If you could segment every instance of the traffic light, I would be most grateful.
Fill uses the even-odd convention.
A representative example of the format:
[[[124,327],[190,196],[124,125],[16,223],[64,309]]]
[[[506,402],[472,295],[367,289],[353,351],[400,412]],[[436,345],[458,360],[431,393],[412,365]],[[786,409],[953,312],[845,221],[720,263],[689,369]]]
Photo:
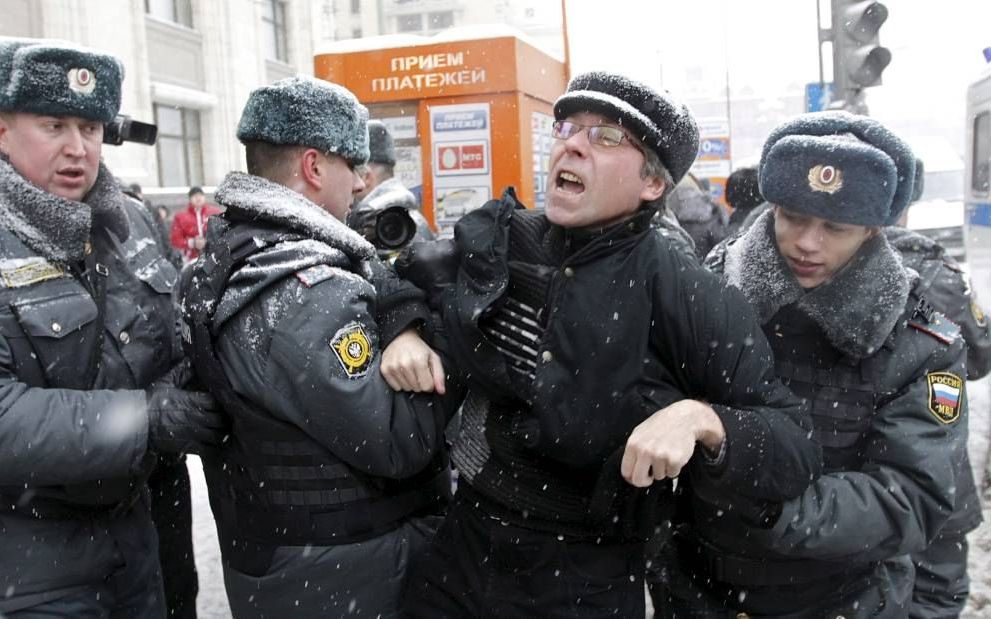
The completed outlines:
[[[862,88],[881,85],[881,74],[891,61],[891,51],[880,45],[878,33],[888,16],[888,8],[880,2],[869,0],[832,0],[832,32],[834,88],[842,98],[849,100],[855,97]]]

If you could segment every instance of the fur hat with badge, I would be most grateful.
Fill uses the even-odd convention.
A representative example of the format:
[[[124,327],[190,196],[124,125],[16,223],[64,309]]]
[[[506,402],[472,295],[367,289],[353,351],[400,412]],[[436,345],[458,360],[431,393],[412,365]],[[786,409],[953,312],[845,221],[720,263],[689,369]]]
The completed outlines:
[[[396,161],[394,140],[383,121],[373,119],[368,121],[369,143],[369,163],[379,163],[394,167]]]
[[[667,92],[659,93],[648,86],[620,75],[601,72],[591,72],[572,77],[565,93],[555,101],[554,112],[556,120],[562,120],[572,114],[583,112],[597,113],[618,123],[640,138],[644,146],[654,151],[677,183],[689,170],[697,155],[699,144],[699,132],[695,119],[686,106],[676,101]]]
[[[290,77],[256,89],[251,93],[243,111],[237,130],[237,137],[243,143],[255,141],[278,145],[295,145],[316,148],[326,153],[339,155],[352,165],[362,165],[369,158],[368,111],[347,88],[333,83],[308,77]]]
[[[71,116],[107,123],[114,119],[119,110],[121,101],[121,85],[124,74],[123,64],[114,56],[63,41],[0,37],[0,111],[56,116]]]
[[[763,148],[759,169],[760,192],[768,202],[798,212],[836,222],[873,227],[889,225],[896,220],[912,200],[916,158],[906,143],[875,120],[840,111],[804,114],[784,123],[772,131]]]

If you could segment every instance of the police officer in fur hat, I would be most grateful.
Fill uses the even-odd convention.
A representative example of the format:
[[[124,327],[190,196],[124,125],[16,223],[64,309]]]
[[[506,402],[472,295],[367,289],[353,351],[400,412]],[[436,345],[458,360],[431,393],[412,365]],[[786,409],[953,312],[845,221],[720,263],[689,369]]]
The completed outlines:
[[[525,210],[511,190],[461,219],[455,228],[455,274],[442,299],[444,324],[455,366],[471,375],[452,458],[460,474],[457,497],[429,551],[415,563],[404,609],[415,617],[606,616],[644,616],[643,540],[653,532],[659,508],[670,504],[670,478],[699,475],[719,486],[738,487],[755,497],[778,500],[797,495],[818,470],[820,456],[800,404],[773,376],[768,346],[744,301],[653,230],[650,223],[663,197],[688,170],[697,152],[698,131],[689,110],[664,94],[617,74],[593,73],[576,76],[556,103],[546,212]],[[413,256],[398,264],[418,282],[435,275]]]
[[[310,78],[289,78],[251,92],[236,132],[246,148],[248,173],[230,172],[214,194],[226,211],[210,221],[204,255],[183,273],[178,293],[183,309],[184,337],[198,375],[221,402],[233,422],[232,440],[204,464],[221,546],[228,597],[235,617],[294,615],[299,617],[396,616],[409,557],[429,540],[451,487],[443,450],[444,428],[453,411],[457,390],[442,398],[445,388],[439,357],[420,340],[415,329],[426,325],[427,309],[418,290],[402,283],[375,258],[374,246],[344,224],[355,193],[364,187],[355,169],[368,159],[367,111],[346,88]]]
[[[160,617],[165,615],[156,533],[150,517],[146,480],[156,452],[194,451],[221,440],[223,421],[208,395],[178,389],[180,371],[170,371],[179,351],[170,292],[177,274],[156,245],[156,230],[143,206],[124,196],[100,157],[104,126],[119,110],[123,69],[117,58],[96,51],[47,40],[0,39],[0,308],[0,558],[0,614],[7,616],[123,616]]]
[[[904,227],[907,217],[908,208],[900,215],[894,212],[888,221],[897,220],[897,224],[885,228],[884,232],[889,242],[899,252],[906,267],[916,271],[920,277],[916,289],[961,329],[961,334],[967,346],[967,380],[978,380],[991,372],[991,328],[962,268],[935,240]],[[958,452],[956,462],[958,478],[954,513],[935,539],[924,551],[914,554],[915,584],[909,616],[918,619],[959,616],[968,600],[970,580],[967,573],[968,533],[978,527],[982,520],[981,507],[968,453],[965,449]],[[922,196],[924,174],[923,161],[917,158],[912,201],[917,201]]]
[[[766,507],[760,520],[750,516],[747,501],[730,501],[717,510],[686,494],[692,517],[675,530],[668,580],[654,596],[660,616],[799,616],[822,617],[906,617],[915,579],[909,555],[928,546],[950,517],[961,481],[956,461],[966,442],[965,349],[958,327],[938,313],[920,290],[917,272],[906,269],[881,228],[910,201],[916,160],[905,143],[874,120],[839,111],[799,116],[774,130],[764,146],[759,171],[761,193],[773,206],[737,239],[709,257],[707,264],[742,292],[757,312],[774,352],[778,376],[811,405],[815,439],[822,443],[826,474],[810,484],[801,497]],[[707,496],[708,488],[695,486],[695,496]]]
[[[358,169],[366,188],[356,194],[354,205],[348,219],[348,225],[378,247],[383,257],[390,257],[409,242],[434,240],[435,236],[426,219],[420,211],[417,199],[395,176],[396,157],[394,140],[384,123],[378,120],[370,120],[368,124],[369,140],[369,161]],[[394,230],[386,230],[390,238],[380,239],[379,215],[397,207],[404,210],[409,219],[393,216]],[[406,237],[406,243],[399,244],[397,240]]]

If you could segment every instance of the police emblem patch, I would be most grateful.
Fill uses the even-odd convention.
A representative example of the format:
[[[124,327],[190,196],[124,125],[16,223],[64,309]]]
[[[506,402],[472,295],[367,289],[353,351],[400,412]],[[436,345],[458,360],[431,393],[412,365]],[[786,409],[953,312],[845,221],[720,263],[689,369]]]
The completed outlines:
[[[929,398],[928,404],[930,412],[942,423],[947,424],[954,422],[959,418],[963,383],[962,379],[953,373],[945,372],[935,372],[927,374]]]
[[[832,194],[842,188],[843,182],[841,171],[833,166],[820,164],[813,167],[809,170],[808,177],[809,186],[812,190]]]
[[[69,70],[67,75],[69,88],[75,92],[86,95],[93,93],[96,87],[96,79],[91,70],[84,68],[74,68]]]
[[[330,344],[349,378],[357,378],[367,373],[374,355],[370,342],[361,325],[353,321],[341,329],[334,335]]]
[[[59,268],[53,265],[43,258],[37,257],[23,259],[13,259],[0,261],[0,280],[5,287],[10,288],[24,287],[39,282],[64,276],[64,272]]]

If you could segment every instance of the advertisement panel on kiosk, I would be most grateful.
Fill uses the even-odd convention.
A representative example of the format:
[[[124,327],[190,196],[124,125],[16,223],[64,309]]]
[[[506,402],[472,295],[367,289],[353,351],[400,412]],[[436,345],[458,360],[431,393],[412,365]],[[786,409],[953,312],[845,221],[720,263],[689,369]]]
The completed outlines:
[[[315,56],[315,76],[347,87],[369,108],[371,116],[384,121],[396,141],[396,176],[421,199],[424,215],[442,234],[448,234],[459,217],[513,186],[525,205],[542,209],[547,184],[547,160],[551,142],[552,102],[566,89],[565,65],[514,34],[460,40],[448,30],[443,39],[394,35],[344,42]]]

